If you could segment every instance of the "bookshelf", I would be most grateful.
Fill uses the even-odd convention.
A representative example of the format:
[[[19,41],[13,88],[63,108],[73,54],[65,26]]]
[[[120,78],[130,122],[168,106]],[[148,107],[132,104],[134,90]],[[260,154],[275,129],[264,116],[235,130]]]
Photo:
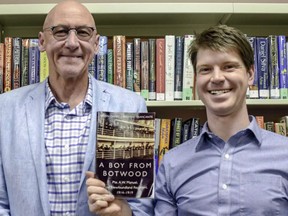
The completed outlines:
[[[179,35],[192,34],[196,31],[200,31],[210,26],[220,23],[230,25],[238,28],[248,35],[255,36],[266,36],[270,34],[283,35],[288,35],[288,4],[283,0],[258,0],[244,1],[224,0],[219,2],[211,0],[198,1],[194,0],[180,0],[176,2],[171,0],[158,0],[154,1],[150,0],[100,0],[95,3],[91,0],[81,0],[92,13],[94,17],[100,34],[109,36],[121,34],[131,37],[155,37],[170,34]],[[19,37],[37,37],[47,13],[58,1],[38,0],[2,0],[0,4],[0,28],[1,32],[0,39],[3,43],[4,36]],[[205,108],[201,101],[175,101],[171,102],[149,101],[147,104],[150,111],[156,111],[159,117],[174,117],[178,116],[186,118],[196,115],[205,121]],[[283,115],[288,115],[288,100],[269,100],[247,100],[249,113],[256,115],[264,115],[266,120],[276,120]]]

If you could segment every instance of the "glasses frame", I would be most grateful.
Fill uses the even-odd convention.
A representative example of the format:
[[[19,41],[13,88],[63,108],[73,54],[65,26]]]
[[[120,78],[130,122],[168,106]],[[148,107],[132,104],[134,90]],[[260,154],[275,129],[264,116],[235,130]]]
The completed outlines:
[[[70,31],[74,30],[75,33],[78,39],[82,41],[88,41],[92,38],[94,30],[95,32],[96,30],[96,28],[88,26],[69,27],[64,25],[57,25],[55,26],[51,26],[43,29],[43,31],[51,30],[49,31],[51,31],[54,38],[55,39],[58,41],[63,41],[67,39],[69,37]],[[91,35],[88,37],[87,38],[79,36],[77,30],[82,28],[87,28],[92,30]],[[62,38],[62,37],[60,38],[55,35],[54,30],[54,29],[58,27],[63,27],[63,29],[67,30],[67,34],[66,36]]]

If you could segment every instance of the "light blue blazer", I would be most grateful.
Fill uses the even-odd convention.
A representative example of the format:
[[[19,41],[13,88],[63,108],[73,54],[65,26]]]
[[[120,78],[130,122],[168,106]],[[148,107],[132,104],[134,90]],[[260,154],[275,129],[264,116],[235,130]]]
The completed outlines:
[[[45,80],[44,82],[23,87],[4,94],[0,95],[0,215],[25,216],[49,216],[50,207],[48,198],[45,155],[44,130]],[[94,172],[95,168],[96,118],[97,111],[115,111],[138,112],[146,112],[147,109],[143,98],[128,90],[103,82],[97,81],[92,77],[93,99],[91,131],[83,168],[79,190],[77,204],[77,215],[82,216],[94,215],[89,212],[87,201],[87,195],[85,181],[85,171],[90,170]],[[153,215],[152,200],[131,200],[130,203],[134,215],[141,216]]]

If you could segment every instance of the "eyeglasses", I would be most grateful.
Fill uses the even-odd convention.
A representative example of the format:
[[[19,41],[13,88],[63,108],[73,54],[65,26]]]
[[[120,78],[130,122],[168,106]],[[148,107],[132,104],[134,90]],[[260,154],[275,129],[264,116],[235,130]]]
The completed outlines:
[[[47,30],[51,30],[54,38],[59,41],[62,41],[68,38],[69,34],[71,30],[74,30],[78,39],[84,41],[88,41],[92,37],[93,33],[96,29],[92,27],[82,26],[71,28],[67,26],[61,25],[57,25],[59,26],[53,26],[43,29],[43,31]]]

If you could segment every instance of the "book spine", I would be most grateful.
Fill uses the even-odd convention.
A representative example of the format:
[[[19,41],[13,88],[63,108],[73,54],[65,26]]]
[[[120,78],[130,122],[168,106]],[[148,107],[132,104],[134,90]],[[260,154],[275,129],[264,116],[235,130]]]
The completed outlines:
[[[165,38],[165,100],[168,101],[173,101],[174,99],[174,92],[175,72],[175,36],[173,35],[166,35]]]
[[[258,82],[259,94],[259,98],[264,99],[268,99],[269,97],[269,77],[268,58],[268,40],[267,38],[259,37],[257,39],[258,59],[257,63],[258,65]]]
[[[258,80],[258,75],[257,71],[258,71],[257,63],[258,49],[257,51],[256,37],[247,37],[248,40],[253,50],[254,54],[254,80],[252,85],[250,86],[249,87],[249,98],[252,99],[259,99],[259,95]]]
[[[279,73],[279,79],[280,97],[282,99],[287,99],[288,97],[288,91],[287,93],[288,87],[288,83],[286,82],[287,70],[287,62],[286,37],[283,35],[279,35],[278,37],[277,35],[278,47],[278,55]]]
[[[114,84],[114,68],[113,61],[114,63],[113,56],[113,49],[108,49],[107,52],[107,82],[111,84]]]
[[[181,143],[182,143],[188,140],[188,138],[189,140],[191,136],[190,133],[191,123],[190,119],[187,120],[182,123]]]
[[[181,132],[182,122],[182,118],[175,118],[171,120],[171,124],[170,139],[170,145],[169,147],[170,149],[175,147],[179,145],[181,142]]]
[[[36,39],[30,39],[29,42],[29,84],[33,84],[38,82],[37,78],[38,68],[38,60],[37,56],[38,48],[38,40]]]
[[[270,132],[275,132],[274,126],[274,122],[272,121],[268,121],[270,122],[264,122],[264,126],[265,130],[272,131]]]
[[[44,52],[40,52],[40,73],[39,71],[40,75],[40,82],[44,81],[49,75],[49,64],[47,55],[46,51],[42,51]]]
[[[170,134],[171,124],[171,120],[169,119],[161,119],[161,126],[160,135],[159,152],[159,164],[160,164],[162,159],[163,159],[164,154],[169,150]]]
[[[21,61],[21,55],[22,39],[18,37],[16,37],[12,39],[13,46],[12,47],[12,72],[13,76],[12,83],[12,89],[15,89],[20,87],[20,81]]]
[[[165,99],[165,39],[163,38],[160,38],[156,39],[156,100],[159,101],[164,101]]]
[[[108,47],[107,46],[108,40],[107,36],[100,36],[99,41],[99,51],[97,55],[97,59],[96,64],[97,64],[96,73],[97,80],[98,80],[102,81],[107,82],[107,51]]]
[[[154,153],[155,157],[155,171],[157,174],[159,162],[159,149],[160,137],[161,123],[161,119],[159,118],[155,118],[155,155]]]
[[[5,61],[4,78],[4,92],[8,92],[8,91],[12,90],[12,39],[13,41],[12,37],[5,37],[4,41],[5,47]]]
[[[191,100],[193,99],[194,81],[194,69],[188,54],[188,50],[190,45],[193,41],[195,37],[194,35],[185,35],[184,37],[184,41],[183,60],[183,85],[182,96],[183,94],[182,100]]]
[[[259,126],[259,127],[264,129],[264,116],[255,116],[257,123]]]
[[[275,35],[270,35],[268,36],[269,42],[269,68],[270,86],[270,98],[277,99],[281,98],[280,97],[279,82],[279,74],[278,55],[278,47],[277,36]]]
[[[5,52],[4,43],[0,43],[0,94],[4,92],[4,83],[3,85],[4,77],[4,67],[5,61],[4,57],[5,59],[4,52]]]
[[[133,42],[126,42],[126,88],[129,90],[133,91],[133,77],[134,73],[133,68],[133,53],[134,49],[133,46]]]
[[[282,116],[280,119],[280,123],[284,123],[285,125],[286,132],[286,136],[288,136],[288,115],[286,116]]]
[[[278,123],[280,122],[276,122],[274,128],[275,126],[275,133],[285,136],[286,136],[287,132],[286,131],[286,127],[285,123],[282,122]]]
[[[114,85],[116,85],[125,88],[126,86],[126,76],[125,78],[126,72],[126,55],[125,47],[126,49],[125,43],[126,45],[126,40],[125,36],[121,35],[116,35],[114,36],[113,37],[113,41],[114,61]]]
[[[141,39],[139,38],[134,38],[133,42],[134,44],[134,80],[134,92],[140,95],[141,91],[141,87],[140,83],[141,79]]]
[[[141,95],[147,102],[149,95],[149,56],[148,58],[149,52],[149,46],[148,41],[141,41]]]
[[[182,100],[183,79],[183,61],[184,37],[180,36],[176,36],[175,39],[175,72],[174,93],[174,100]]]
[[[156,40],[154,39],[149,39],[149,100],[156,100]]]
[[[21,86],[25,86],[29,84],[29,39],[22,39],[22,43],[21,58],[22,64],[21,62],[22,67],[21,74]]]
[[[88,67],[88,70],[89,74],[90,74],[95,78],[97,79],[96,74],[96,69],[97,65],[96,67],[97,61],[97,55],[94,55],[94,56],[91,61]]]
[[[200,133],[200,119],[198,118],[191,118],[191,123],[190,130],[191,138],[197,137]]]

